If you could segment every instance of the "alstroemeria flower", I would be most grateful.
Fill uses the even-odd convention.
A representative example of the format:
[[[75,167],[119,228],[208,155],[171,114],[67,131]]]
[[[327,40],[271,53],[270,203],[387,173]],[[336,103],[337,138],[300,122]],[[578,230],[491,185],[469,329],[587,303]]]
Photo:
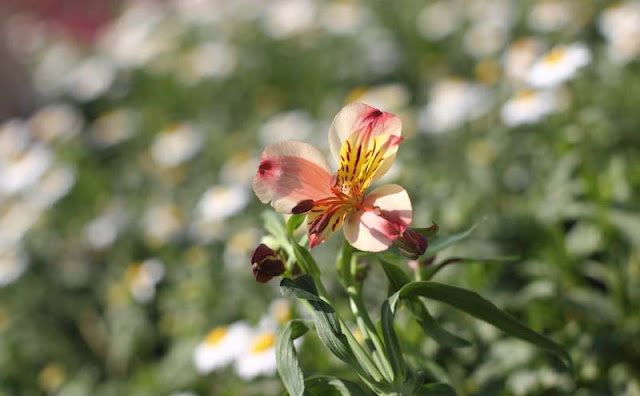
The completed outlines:
[[[401,122],[399,118],[364,104],[357,103],[345,106],[336,116],[329,131],[329,143],[332,154],[338,164],[338,171],[333,174],[325,157],[317,148],[305,143],[289,141],[268,145],[262,154],[258,170],[253,183],[254,192],[262,202],[271,204],[278,212],[298,214],[307,213],[308,234],[311,248],[323,242],[334,232],[344,225],[344,234],[348,242],[356,248],[365,251],[376,252],[385,250],[405,231],[411,222],[412,208],[408,194],[401,186],[393,184],[383,185],[366,194],[367,189],[391,168],[401,139]]]

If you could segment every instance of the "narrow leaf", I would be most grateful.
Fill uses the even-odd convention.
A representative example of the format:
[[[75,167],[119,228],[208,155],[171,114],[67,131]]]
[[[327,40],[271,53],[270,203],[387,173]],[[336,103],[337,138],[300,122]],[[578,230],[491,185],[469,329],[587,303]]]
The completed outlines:
[[[308,328],[304,321],[299,319],[295,319],[288,322],[284,329],[279,334],[276,341],[276,355],[277,369],[280,377],[284,385],[290,396],[303,396],[305,389],[304,377],[298,361],[297,353],[294,346],[293,341],[307,332]]]
[[[411,281],[409,277],[400,267],[385,260],[381,259],[380,262],[383,269],[389,281],[389,287],[388,294],[389,296],[401,289],[405,285]]]
[[[414,282],[406,285],[389,299],[391,309],[395,310],[399,298],[416,297],[421,296],[448,304],[476,318],[491,324],[509,334],[531,343],[556,355],[562,359],[569,368],[574,369],[568,353],[562,347],[546,337],[532,330],[511,316],[497,308],[494,304],[475,293],[467,290],[430,281],[424,282]]]
[[[385,350],[393,371],[393,382],[399,384],[404,383],[406,379],[406,368],[399,342],[393,326],[394,315],[390,309],[388,300],[384,300],[381,310],[381,327],[385,346]]]
[[[303,223],[306,217],[306,215],[302,214],[298,214],[296,215],[292,215],[288,220],[286,226],[286,230],[289,236],[293,236],[293,234],[298,227]]]
[[[359,385],[350,381],[334,377],[320,376],[318,377],[313,377],[306,380],[306,387],[309,393],[314,396],[321,396],[334,395],[336,390],[340,396],[369,396],[369,393],[365,392]]]

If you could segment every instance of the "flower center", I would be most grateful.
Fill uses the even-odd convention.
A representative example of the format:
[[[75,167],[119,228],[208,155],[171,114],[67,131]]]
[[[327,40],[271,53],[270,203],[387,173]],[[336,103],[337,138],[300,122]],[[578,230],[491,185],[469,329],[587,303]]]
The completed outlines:
[[[206,344],[212,346],[217,344],[226,336],[227,332],[227,328],[221,326],[215,328],[207,334],[205,341]]]
[[[564,57],[565,53],[565,50],[561,48],[558,48],[553,50],[546,55],[544,56],[544,60],[546,63],[555,64],[559,63]]]
[[[257,336],[254,341],[252,345],[251,352],[253,354],[258,354],[265,351],[274,345],[275,345],[275,336],[271,333],[264,333]]]

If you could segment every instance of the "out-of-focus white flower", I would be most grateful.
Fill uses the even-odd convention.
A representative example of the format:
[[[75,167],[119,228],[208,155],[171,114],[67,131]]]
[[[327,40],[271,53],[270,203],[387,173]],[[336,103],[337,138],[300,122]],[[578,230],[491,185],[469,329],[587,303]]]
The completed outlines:
[[[28,194],[28,202],[35,207],[41,210],[46,210],[67,194],[71,189],[75,182],[75,172],[73,167],[69,165],[56,165],[44,175],[36,185],[31,188]]]
[[[306,32],[315,26],[316,15],[317,11],[315,2],[312,0],[276,0],[270,3],[263,16],[263,26],[266,33],[271,37],[275,39],[284,39]]]
[[[48,46],[46,51],[37,65],[34,72],[34,84],[36,89],[45,96],[50,96],[62,94],[65,89],[65,77],[78,61],[79,57],[77,49],[67,42],[61,41]]]
[[[160,260],[154,258],[145,260],[141,263],[133,263],[127,268],[126,275],[126,280],[133,298],[138,302],[142,303],[146,303],[152,300],[155,295],[157,282],[158,284],[164,276],[165,272],[164,266]]]
[[[201,374],[205,374],[232,363],[245,349],[251,338],[251,328],[244,322],[236,322],[227,327],[223,326],[217,327],[210,331],[202,342],[199,343],[195,349],[193,357],[193,362],[197,372]]]
[[[92,137],[98,146],[103,147],[108,147],[126,140],[134,135],[137,121],[137,114],[132,110],[125,108],[119,108],[107,112],[99,116],[91,126],[90,131]]]
[[[17,244],[24,235],[36,222],[42,213],[38,208],[23,201],[18,201],[4,207],[0,213],[0,249],[4,249]]]
[[[490,23],[502,26],[503,28],[508,29],[516,22],[516,10],[513,2],[509,0],[465,0],[463,6],[468,19],[473,23]]]
[[[268,311],[268,318],[274,322],[278,326],[285,326],[288,321],[292,318],[292,308],[290,303],[288,299],[284,298],[276,298],[269,304]]]
[[[576,13],[575,13],[570,1],[564,0],[542,0],[536,2],[528,15],[528,24],[533,30],[541,32],[548,32],[561,30],[569,24]]]
[[[0,196],[15,194],[24,190],[34,185],[49,168],[53,162],[53,155],[45,146],[38,144],[34,144],[14,158],[4,159],[0,157]]]
[[[222,42],[208,42],[199,45],[186,53],[182,58],[182,66],[180,69],[181,77],[188,83],[196,83],[203,79],[210,78],[223,79],[228,77],[235,71],[238,61],[238,57],[236,49],[233,45]]]
[[[164,243],[176,235],[182,229],[183,225],[182,217],[177,206],[170,204],[158,204],[150,207],[145,213],[142,221],[145,237],[153,243],[160,244]]]
[[[151,154],[154,161],[158,164],[169,167],[178,165],[192,158],[201,148],[204,140],[201,131],[194,126],[186,123],[181,123],[158,133],[153,142],[151,148]]]
[[[171,396],[199,396],[196,393],[188,391],[184,391],[186,392],[182,392],[172,393]]]
[[[385,109],[385,111],[396,113],[400,111],[406,107],[410,100],[410,94],[406,86],[400,83],[391,83],[368,88],[357,88],[349,94],[347,102],[359,102],[366,103],[374,108]]]
[[[460,3],[453,1],[447,1],[441,0],[430,3],[421,10],[417,18],[417,25],[419,33],[426,39],[437,40],[444,38],[460,27],[464,17],[460,14]]]
[[[423,130],[430,133],[438,133],[457,128],[467,121],[480,117],[488,111],[492,105],[492,98],[487,88],[465,80],[454,78],[449,78],[437,82],[431,90],[429,102],[420,114],[420,122]]]
[[[13,282],[23,274],[28,264],[28,259],[21,246],[18,245],[7,248],[0,249],[0,288]]]
[[[502,61],[505,74],[508,78],[518,83],[524,82],[525,79],[530,68],[536,60],[544,51],[544,45],[540,40],[534,37],[523,38],[513,42],[505,52]]]
[[[505,25],[491,22],[478,22],[473,25],[466,31],[463,39],[465,51],[472,56],[476,58],[483,58],[497,53],[506,43],[509,31]]]
[[[512,127],[523,124],[529,124],[538,122],[548,114],[554,111],[558,105],[555,93],[551,91],[543,91],[525,90],[520,92],[506,102],[503,106],[500,113],[502,121],[508,126]]]
[[[119,233],[126,223],[128,218],[124,208],[121,204],[117,203],[112,205],[101,215],[89,223],[85,229],[85,234],[88,241],[95,249],[103,249],[111,245],[116,239]]]
[[[605,9],[600,15],[598,22],[599,29],[608,41],[608,51],[611,58],[615,61],[624,63],[632,60],[640,56],[640,1],[624,1],[616,4]]]
[[[591,60],[591,54],[589,49],[583,43],[575,43],[568,45],[560,45],[555,47],[540,58],[533,64],[528,73],[526,81],[534,87],[543,88],[549,88],[557,85],[573,77],[579,69],[589,64]]]
[[[162,25],[165,19],[163,8],[159,3],[151,2],[129,2],[123,13],[107,27],[103,31],[98,40],[98,46],[105,55],[119,66],[124,68],[139,67],[149,62],[161,53],[174,47],[177,32],[173,29],[165,29]]]
[[[0,125],[0,164],[1,164],[15,157],[29,146],[31,137],[31,131],[23,121],[16,119],[10,119]]]
[[[312,119],[306,112],[299,110],[293,110],[276,114],[267,121],[259,131],[260,140],[263,145],[274,143],[285,140],[303,140],[310,136],[314,128],[314,124]]]
[[[251,227],[240,229],[232,234],[227,241],[224,253],[224,263],[230,268],[239,268],[244,271],[246,267],[246,263],[250,261],[250,257],[258,242],[261,233],[258,229]]]
[[[271,376],[275,374],[276,370],[275,342],[277,335],[276,330],[272,328],[265,328],[254,331],[251,337],[244,352],[237,357],[234,367],[238,376],[246,380],[250,380],[262,375]]]
[[[322,11],[320,20],[322,25],[329,33],[337,35],[349,35],[354,34],[361,30],[368,17],[367,10],[357,3],[349,2],[331,2],[326,5]]]
[[[247,152],[236,152],[229,157],[222,167],[220,174],[220,178],[223,183],[247,185],[251,184],[259,162],[257,157]]]
[[[60,103],[61,104],[53,104],[46,106],[40,110],[30,118],[28,123],[30,127],[37,139],[47,142],[61,139],[65,139],[76,135],[82,127],[83,121],[78,111],[72,105]]]
[[[210,187],[203,195],[198,203],[197,210],[198,216],[205,220],[212,221],[221,220],[231,216],[242,210],[248,204],[249,195],[245,187],[234,184],[229,185],[218,185]]]
[[[210,25],[219,22],[224,15],[221,11],[222,5],[219,0],[173,0],[172,4],[177,16],[185,22],[200,25]]]
[[[80,101],[89,101],[104,95],[111,86],[115,78],[116,71],[114,66],[109,60],[102,56],[92,56],[82,61],[69,71],[66,77],[66,88],[74,98]]]

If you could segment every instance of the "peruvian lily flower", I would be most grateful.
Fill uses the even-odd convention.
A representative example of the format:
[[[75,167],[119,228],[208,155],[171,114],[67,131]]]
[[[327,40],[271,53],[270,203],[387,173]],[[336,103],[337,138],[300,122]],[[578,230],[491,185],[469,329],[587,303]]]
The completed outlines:
[[[401,186],[393,184],[382,185],[367,193],[367,189],[389,170],[394,160],[401,138],[401,122],[398,117],[360,103],[354,103],[346,106],[337,114],[329,131],[329,141],[330,149],[338,165],[337,173],[333,173],[324,155],[317,149],[309,144],[293,141],[287,141],[267,146],[262,155],[253,186],[256,195],[264,203],[270,203],[278,212],[292,214],[307,214],[308,237],[312,248],[323,242],[343,225],[345,238],[354,247],[363,251],[377,252],[385,250],[408,228],[412,218],[412,207],[408,194]]]

